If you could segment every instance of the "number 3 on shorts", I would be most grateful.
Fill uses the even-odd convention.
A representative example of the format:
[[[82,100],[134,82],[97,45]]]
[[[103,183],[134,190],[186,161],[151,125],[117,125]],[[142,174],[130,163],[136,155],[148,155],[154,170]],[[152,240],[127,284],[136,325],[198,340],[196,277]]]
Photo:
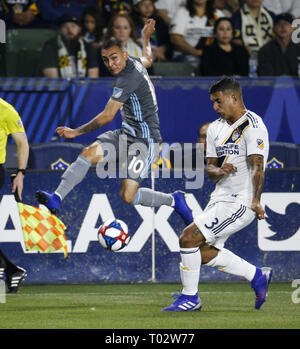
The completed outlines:
[[[217,225],[219,221],[217,217],[215,217],[214,222],[213,220],[210,226],[206,224],[205,223],[205,227],[208,229],[212,229],[215,225]]]

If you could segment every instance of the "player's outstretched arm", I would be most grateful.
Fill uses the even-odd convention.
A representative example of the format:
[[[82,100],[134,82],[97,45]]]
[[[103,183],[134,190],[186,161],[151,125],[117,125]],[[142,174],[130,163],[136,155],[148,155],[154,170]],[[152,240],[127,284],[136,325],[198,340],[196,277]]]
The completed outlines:
[[[237,168],[231,164],[227,163],[223,164],[220,168],[218,165],[218,158],[207,158],[207,163],[206,170],[208,178],[211,180],[217,181],[229,174],[237,171]]]
[[[142,31],[143,52],[143,54],[141,58],[141,61],[145,68],[149,68],[152,65],[153,59],[151,46],[150,39],[155,30],[155,20],[153,19],[148,19]]]
[[[253,154],[255,155],[249,155],[248,158],[249,165],[251,169],[252,176],[253,190],[252,210],[256,213],[256,217],[259,219],[264,219],[264,214],[265,214],[264,210],[261,205],[260,202],[261,195],[264,183],[264,157],[261,155]]]
[[[111,99],[110,98],[104,110],[91,120],[87,123],[75,129],[70,128],[65,126],[61,126],[56,129],[56,131],[60,137],[67,138],[74,138],[80,135],[96,130],[101,127],[113,120],[118,110],[122,107],[123,103],[118,102]]]

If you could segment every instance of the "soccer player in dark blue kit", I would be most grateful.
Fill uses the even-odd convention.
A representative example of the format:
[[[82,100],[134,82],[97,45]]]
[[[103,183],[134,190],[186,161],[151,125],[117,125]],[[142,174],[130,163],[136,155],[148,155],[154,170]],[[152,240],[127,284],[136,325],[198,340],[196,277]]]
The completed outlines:
[[[109,40],[103,44],[101,51],[103,62],[112,75],[116,77],[112,95],[103,111],[87,123],[75,129],[62,126],[57,128],[58,135],[65,138],[72,138],[95,130],[112,121],[116,114],[120,109],[122,117],[122,129],[106,132],[98,136],[92,144],[84,148],[77,159],[64,173],[57,189],[52,193],[40,190],[36,194],[37,200],[55,214],[60,208],[61,202],[70,191],[84,178],[92,164],[100,164],[104,158],[104,146],[111,143],[118,152],[121,147],[125,138],[127,147],[136,144],[143,144],[147,152],[140,151],[139,166],[135,166],[135,157],[129,154],[127,159],[128,169],[127,177],[122,179],[120,194],[123,200],[127,203],[135,205],[139,204],[144,206],[157,207],[164,205],[172,206],[182,217],[186,224],[190,224],[193,220],[192,213],[185,200],[184,193],[180,191],[168,194],[152,190],[148,188],[140,188],[140,183],[146,176],[153,160],[157,152],[154,145],[162,142],[159,127],[158,110],[155,91],[146,69],[152,65],[152,54],[150,42],[150,38],[155,30],[155,23],[154,19],[149,19],[142,30],[143,48],[143,56],[139,58],[130,57],[127,52],[122,49],[122,44],[114,39]]]

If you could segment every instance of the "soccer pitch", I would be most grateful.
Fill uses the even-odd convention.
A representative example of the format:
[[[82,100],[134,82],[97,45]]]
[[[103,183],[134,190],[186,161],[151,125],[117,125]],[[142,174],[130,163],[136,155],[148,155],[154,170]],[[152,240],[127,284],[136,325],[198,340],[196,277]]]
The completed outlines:
[[[289,283],[271,283],[269,293],[266,302],[259,311],[254,309],[254,293],[248,283],[199,283],[199,292],[203,305],[202,311],[181,313],[164,312],[160,310],[172,303],[172,293],[182,287],[177,284],[157,284],[120,284],[74,285],[43,285],[21,286],[18,293],[14,295],[6,295],[6,303],[0,303],[0,329],[300,329],[300,303],[292,302],[292,294],[294,290]]]

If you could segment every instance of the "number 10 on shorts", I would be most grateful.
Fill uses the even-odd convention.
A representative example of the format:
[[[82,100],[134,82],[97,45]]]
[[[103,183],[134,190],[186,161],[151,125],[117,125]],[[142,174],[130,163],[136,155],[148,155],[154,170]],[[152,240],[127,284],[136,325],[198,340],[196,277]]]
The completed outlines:
[[[128,167],[128,170],[131,171],[131,170],[135,173],[137,174],[140,173],[144,166],[144,162],[140,159],[139,159],[135,156],[134,156],[130,163]]]

